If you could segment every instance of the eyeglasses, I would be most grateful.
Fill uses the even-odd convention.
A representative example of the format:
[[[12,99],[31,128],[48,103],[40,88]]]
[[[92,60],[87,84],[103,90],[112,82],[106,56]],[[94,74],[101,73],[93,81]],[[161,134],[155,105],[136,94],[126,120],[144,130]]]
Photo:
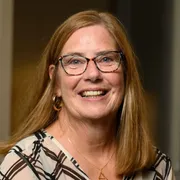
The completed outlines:
[[[124,54],[121,52],[123,51],[104,51],[106,52],[101,52],[95,57],[90,59],[86,57],[80,55],[76,53],[62,56],[58,59],[61,63],[61,65],[66,73],[69,75],[74,76],[83,74],[86,70],[89,62],[90,60],[94,61],[95,64],[98,70],[104,73],[108,73],[116,71],[120,65],[122,60],[124,60]]]

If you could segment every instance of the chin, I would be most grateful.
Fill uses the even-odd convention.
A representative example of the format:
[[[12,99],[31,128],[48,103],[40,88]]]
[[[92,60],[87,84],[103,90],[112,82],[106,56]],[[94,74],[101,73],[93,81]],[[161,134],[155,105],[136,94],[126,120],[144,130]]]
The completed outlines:
[[[102,113],[101,114],[99,110],[99,112],[88,111],[91,113],[87,113],[81,116],[85,119],[97,121],[100,120],[104,120],[103,119],[105,120],[110,118],[108,118],[109,116],[109,114]]]

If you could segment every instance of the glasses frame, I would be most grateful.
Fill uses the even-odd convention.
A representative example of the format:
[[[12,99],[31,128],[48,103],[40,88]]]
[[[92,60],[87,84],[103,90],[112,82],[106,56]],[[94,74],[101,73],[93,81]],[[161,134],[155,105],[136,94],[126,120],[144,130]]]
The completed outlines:
[[[65,69],[62,61],[64,57],[70,56],[69,54],[67,55],[60,56],[58,59],[58,62],[60,62],[62,67],[66,74],[70,75],[71,76],[77,76],[83,74],[86,70],[88,66],[88,64],[90,60],[94,61],[94,65],[95,64],[97,69],[101,72],[106,73],[111,73],[116,71],[119,67],[121,63],[121,62],[125,60],[125,56],[123,52],[122,51],[122,50],[117,51],[118,50],[113,51],[108,51],[104,54],[114,52],[117,53],[119,53],[120,57],[120,60],[118,65],[116,69],[111,71],[104,71],[99,68],[96,61],[95,60],[98,56],[103,55],[103,54],[98,55],[92,58],[88,58],[83,56],[80,56],[84,58],[88,61],[87,62],[86,66],[83,72],[78,74],[74,74],[68,73]],[[70,55],[72,56],[74,55]]]

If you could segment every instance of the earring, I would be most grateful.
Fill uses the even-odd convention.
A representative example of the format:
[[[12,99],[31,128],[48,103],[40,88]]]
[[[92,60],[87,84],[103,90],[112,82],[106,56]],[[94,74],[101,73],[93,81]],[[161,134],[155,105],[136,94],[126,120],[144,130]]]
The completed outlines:
[[[53,96],[52,101],[53,99],[53,107],[55,111],[60,111],[62,107],[62,98],[57,96]]]

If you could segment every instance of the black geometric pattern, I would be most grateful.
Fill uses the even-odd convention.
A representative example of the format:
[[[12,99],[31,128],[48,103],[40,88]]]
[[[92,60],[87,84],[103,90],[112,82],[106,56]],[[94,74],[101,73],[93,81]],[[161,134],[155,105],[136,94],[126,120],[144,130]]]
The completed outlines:
[[[49,135],[46,131],[42,130],[37,132],[33,135],[22,140],[13,147],[6,156],[0,167],[0,180],[11,180],[22,179],[26,177],[29,180],[33,180],[37,179],[44,180],[89,180],[88,176],[83,171],[80,167],[76,160],[72,157],[54,137]],[[171,163],[170,159],[164,154],[157,150],[157,156],[156,160],[154,164],[150,169],[143,172],[139,172],[130,177],[124,177],[124,180],[140,180],[138,179],[147,180],[174,180]]]

